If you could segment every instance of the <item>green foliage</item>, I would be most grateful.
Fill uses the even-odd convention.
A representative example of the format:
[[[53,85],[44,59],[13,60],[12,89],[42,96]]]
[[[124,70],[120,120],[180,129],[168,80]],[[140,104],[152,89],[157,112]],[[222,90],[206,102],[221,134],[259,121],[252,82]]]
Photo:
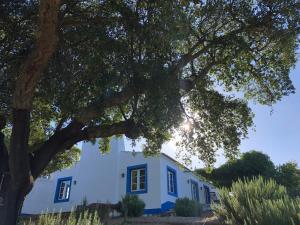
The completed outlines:
[[[288,194],[292,197],[300,196],[300,170],[295,162],[289,162],[279,166],[275,167],[269,156],[263,153],[255,151],[251,151],[249,152],[243,153],[239,159],[226,161],[226,163],[217,168],[213,169],[197,169],[196,172],[203,177],[213,182],[216,186],[223,187],[231,187],[232,183],[240,179],[251,178],[261,176],[267,179],[270,178],[274,179],[277,183],[286,187]]]
[[[126,196],[122,198],[122,200],[120,204],[120,210],[122,214],[125,218],[128,217],[138,217],[143,215],[144,213],[145,203],[140,199],[139,199],[138,195],[126,195]]]
[[[108,138],[103,138],[99,139],[99,147],[100,153],[108,153],[110,149],[110,145],[111,137],[106,137]]]
[[[106,220],[110,217],[110,213],[112,210],[110,206],[106,205],[102,205],[98,207],[97,206],[96,211],[98,215],[101,220],[101,221],[105,221]]]
[[[202,210],[202,205],[199,203],[186,197],[184,198],[180,198],[176,199],[175,208],[176,217],[177,216],[188,217],[192,217],[201,216]]]
[[[112,207],[109,203],[105,204],[101,204],[89,205],[86,197],[85,196],[82,200],[81,205],[76,206],[74,213],[75,214],[76,218],[78,218],[82,217],[87,213],[91,215],[97,215],[101,220],[102,221],[106,221],[109,217],[111,210],[112,212]]]
[[[268,224],[277,225],[295,225],[300,224],[300,198],[293,199],[288,196],[286,190],[283,186],[279,185],[273,180],[265,180],[261,177],[250,180],[248,179],[244,181],[240,180],[234,183],[230,189],[223,188],[220,192],[220,204],[213,205],[213,210],[219,217],[223,219],[225,224],[232,225],[264,225]]]
[[[300,196],[300,170],[295,162],[289,162],[282,165],[278,166],[276,170],[277,170],[276,174],[274,178],[277,182],[278,183],[286,187],[288,194],[292,197]]]
[[[87,212],[82,213],[79,217],[76,216],[74,212],[73,212],[68,216],[61,214],[63,213],[57,214],[45,214],[40,216],[37,220],[38,221],[34,221],[24,222],[20,224],[23,225],[101,225],[100,219],[96,213],[92,214],[86,211]]]
[[[250,178],[258,176],[262,176],[266,178],[273,178],[276,172],[275,167],[273,163],[270,159],[269,156],[261,152],[255,151],[248,151],[250,152],[243,153],[239,159],[231,160],[227,161],[226,163],[217,168],[210,171],[203,169],[196,170],[197,173],[206,178],[214,182],[214,184],[220,187],[230,187],[233,183],[239,179]]]
[[[81,153],[81,150],[76,146],[72,146],[71,148],[61,152],[57,153],[52,159],[44,170],[41,176],[46,176],[56,171],[71,167],[75,162],[79,161]],[[48,135],[43,132],[45,130],[40,127],[40,121],[38,120],[33,120],[32,124],[31,122],[31,127],[32,131],[29,140],[30,156],[34,156],[36,150],[48,137]],[[5,142],[6,146],[9,146],[9,140],[11,133],[11,129],[12,128],[8,127],[3,130],[3,132],[5,135]]]
[[[215,152],[222,147],[229,159],[238,154],[238,148],[241,139],[247,136],[248,129],[252,124],[253,115],[247,104],[250,99],[269,106],[295,91],[289,76],[290,68],[295,65],[299,30],[299,5],[297,0],[253,1],[246,0],[234,1],[196,1],[192,0],[156,1],[82,1],[72,0],[63,2],[60,8],[59,39],[53,57],[45,65],[45,69],[35,89],[35,97],[31,115],[31,146],[38,146],[54,134],[56,125],[63,121],[64,128],[72,121],[92,116],[87,121],[83,120],[85,128],[94,128],[98,126],[114,125],[109,134],[124,134],[133,139],[144,137],[146,141],[144,151],[149,154],[157,153],[165,141],[169,140],[183,121],[189,121],[192,129],[179,131],[183,141],[177,144],[209,165],[215,161]],[[10,126],[12,96],[21,65],[36,46],[38,1],[4,1],[0,8],[0,113],[6,115]],[[119,122],[132,120],[137,125],[126,131],[117,129]],[[95,135],[86,135],[83,140],[93,139]],[[236,96],[231,93],[244,93],[243,97]],[[108,137],[99,131],[96,136]],[[94,109],[92,113],[84,111],[88,108]]]
[[[48,175],[56,171],[71,167],[75,162],[79,161],[81,153],[81,151],[78,147],[74,146],[72,148],[65,151],[59,153],[55,155],[55,157],[50,161],[48,165],[43,172],[42,176]]]

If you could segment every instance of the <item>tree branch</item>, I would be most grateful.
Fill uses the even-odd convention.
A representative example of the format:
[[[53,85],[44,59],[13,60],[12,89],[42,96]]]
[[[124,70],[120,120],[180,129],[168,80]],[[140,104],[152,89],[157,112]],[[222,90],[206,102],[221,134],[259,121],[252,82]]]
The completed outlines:
[[[83,109],[82,110],[76,118],[76,120],[82,123],[86,123],[100,115],[105,109],[113,107],[118,106],[126,102],[132,97],[134,96],[136,92],[133,86],[130,85],[122,91],[113,93],[113,94],[103,99],[99,100],[99,102],[94,103]]]
[[[242,26],[227,33],[226,35],[217,37],[216,36],[211,40],[206,40],[208,34],[205,34],[191,47],[189,51],[185,54],[176,62],[175,62],[171,69],[171,76],[177,80],[173,81],[179,82],[179,87],[186,92],[190,91],[195,85],[195,81],[190,79],[177,79],[177,76],[181,69],[185,67],[188,63],[197,58],[208,51],[211,47],[217,44],[227,44],[223,42],[226,42],[231,39],[231,37],[241,32],[246,29],[255,28],[254,24],[251,23],[246,26]],[[140,86],[130,85],[122,91],[115,93],[107,98],[103,99],[96,103],[94,103],[82,110],[78,117],[76,119],[81,122],[85,123],[95,118],[101,114],[107,108],[118,106],[125,103],[131,99],[134,95],[144,93],[146,90],[147,83],[152,81],[148,80],[144,80]],[[211,68],[214,62],[208,64],[205,68],[203,68],[200,74],[208,73]],[[200,49],[197,49],[201,46],[204,46]],[[207,42],[207,44],[204,43]]]
[[[34,152],[34,156],[32,160],[30,165],[32,174],[34,178],[37,178],[43,171],[49,163],[54,156],[59,152],[66,150],[69,146],[71,147],[75,144],[81,140],[76,140],[76,135],[82,131],[80,130],[84,127],[83,126],[82,124],[77,122],[78,121],[72,121],[69,125],[53,134],[48,140],[44,142],[42,146],[41,146]]]
[[[62,117],[58,123],[54,131],[54,133],[56,133],[60,130],[61,130],[62,127],[66,121],[66,118],[64,117]]]
[[[70,148],[77,143],[84,140],[88,140],[96,138],[101,138],[124,134],[128,137],[133,138],[134,132],[132,132],[139,129],[132,119],[131,120],[123,121],[112,124],[95,126],[83,128],[83,125],[77,121],[74,121],[65,128],[59,131],[47,140],[35,153],[34,157],[32,161],[31,166],[32,175],[36,178],[40,175],[54,156],[58,153]]]
[[[38,30],[36,36],[36,46],[28,56],[20,67],[19,74],[18,78],[17,78],[15,91],[13,95],[13,100],[12,104],[13,108],[18,109],[30,109],[35,88],[38,82],[43,71],[46,67],[56,48],[58,41],[57,29],[59,8],[60,6],[60,0],[40,0],[39,15],[39,25]]]
[[[12,113],[12,131],[10,143],[9,158],[9,170],[13,184],[13,187],[20,191],[25,196],[32,184],[28,153],[28,147],[30,120],[30,113],[34,92],[37,84],[43,71],[47,65],[56,47],[58,41],[57,34],[58,13],[60,4],[60,0],[40,0],[39,12],[38,29],[36,36],[36,46],[21,65],[18,78],[17,78],[15,90],[13,94],[12,103],[13,112]]]
[[[138,130],[138,126],[133,122],[135,121],[128,119],[130,120],[123,121],[109,125],[104,125],[89,127],[85,128],[82,132],[82,136],[83,140],[86,139],[100,138],[109,137],[115,135],[125,134],[128,138],[135,138],[134,131],[133,132],[134,129]]]

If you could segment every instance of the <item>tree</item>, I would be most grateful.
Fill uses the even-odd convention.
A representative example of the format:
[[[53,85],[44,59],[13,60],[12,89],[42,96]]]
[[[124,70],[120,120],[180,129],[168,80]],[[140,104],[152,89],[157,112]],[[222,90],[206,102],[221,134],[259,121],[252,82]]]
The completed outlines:
[[[66,150],[58,153],[54,156],[40,175],[42,176],[46,176],[56,171],[71,167],[75,162],[79,161],[80,157],[81,151],[78,147],[74,146],[73,145],[70,149],[66,149]],[[34,156],[34,154],[35,150],[41,146],[41,144],[49,138],[45,130],[41,125],[41,120],[37,119],[31,122],[30,129],[31,131],[28,142],[28,149],[29,155],[30,157]],[[7,145],[8,147],[10,138],[11,130],[10,128],[6,128],[3,130],[4,138],[4,143],[6,147]]]
[[[223,187],[231,187],[233,182],[240,180],[249,179],[256,177],[261,176],[266,179],[275,177],[276,172],[275,167],[273,163],[270,159],[269,156],[261,152],[255,151],[250,151],[242,154],[239,159],[234,160],[230,160],[224,164],[217,168],[210,171],[205,170],[207,169],[200,169],[195,171],[200,174],[200,175],[214,182],[216,186]]]
[[[277,167],[276,170],[277,171],[275,177],[273,178],[277,181],[276,182],[286,187],[288,194],[292,197],[300,196],[300,170],[295,162],[288,162]]]
[[[270,160],[269,156],[263,153],[256,151],[250,151],[242,154],[239,159],[233,160],[229,160],[225,163],[219,167],[214,169],[209,170],[205,169],[197,169],[195,172],[207,179],[214,182],[214,184],[220,187],[231,187],[233,183],[239,180],[251,179],[254,177],[262,176],[265,179],[271,179],[275,180],[279,184],[285,186],[288,194],[292,197],[300,196],[300,170],[296,162],[289,162],[275,167],[274,163]]]
[[[252,125],[252,113],[246,102],[251,99],[268,106],[295,91],[289,77],[289,70],[296,62],[295,51],[298,43],[297,36],[299,32],[299,4],[296,0],[278,1],[224,1],[218,0],[210,1],[149,1],[145,0],[119,1],[42,0],[20,1],[4,1],[0,4],[0,83],[1,131],[5,125],[11,129],[9,147],[3,144],[3,131],[1,135],[0,161],[2,182],[0,193],[2,204],[0,208],[1,225],[15,224],[18,212],[26,195],[31,189],[35,179],[41,175],[53,158],[83,140],[104,139],[123,134],[132,139],[146,138],[145,152],[151,154],[159,151],[160,147],[183,121],[190,122],[192,129],[182,131],[182,146],[209,164],[214,162],[214,152],[222,147],[229,158],[237,154],[240,139],[246,136],[248,127]],[[36,145],[34,151],[30,152],[30,137],[33,133],[32,124],[43,120],[40,125],[47,138]],[[244,100],[224,93],[233,90],[244,93]]]

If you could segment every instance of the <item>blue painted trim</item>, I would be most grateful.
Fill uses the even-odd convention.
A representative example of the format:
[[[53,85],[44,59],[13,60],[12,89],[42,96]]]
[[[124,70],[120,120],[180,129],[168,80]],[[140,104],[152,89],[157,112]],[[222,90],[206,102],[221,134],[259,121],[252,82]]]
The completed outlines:
[[[169,195],[176,197],[178,197],[177,182],[177,174],[176,170],[168,166],[167,167],[167,191]],[[169,191],[169,179],[168,172],[169,172],[173,173],[174,177],[174,193],[170,192]]]
[[[153,215],[154,214],[158,214],[166,212],[175,207],[175,203],[173,202],[168,201],[166,202],[162,204],[161,203],[161,208],[146,209],[144,210],[144,214],[149,214]]]
[[[21,213],[20,216],[25,217],[32,217],[33,215],[37,215],[35,214]]]
[[[175,208],[175,203],[173,202],[168,201],[166,202],[161,205],[161,208],[162,212],[166,212],[170,210],[171,209]]]
[[[152,215],[155,214],[160,214],[161,212],[161,208],[156,208],[152,209],[144,209],[144,214]]]
[[[190,182],[191,180],[191,191],[193,191],[192,186],[193,183],[196,187],[196,199],[198,203],[200,199],[199,198],[199,189],[198,182],[194,180],[191,179]],[[193,196],[193,193],[192,194]]]
[[[70,198],[71,192],[72,180],[72,176],[68,177],[60,178],[57,180],[56,190],[55,192],[54,203],[68,202]],[[70,184],[71,182],[69,193],[69,195],[67,199],[59,200],[58,198],[60,185],[62,181],[71,181]]]
[[[205,191],[206,189],[206,194],[205,198],[206,200],[206,204],[211,204],[210,189],[208,186],[204,185],[203,184]]]
[[[126,193],[129,194],[142,194],[147,193],[148,189],[148,179],[147,164],[139,164],[141,165],[136,165],[127,167],[127,176],[126,189]],[[144,168],[145,170],[145,190],[141,191],[131,191],[131,171],[135,169],[141,169]]]

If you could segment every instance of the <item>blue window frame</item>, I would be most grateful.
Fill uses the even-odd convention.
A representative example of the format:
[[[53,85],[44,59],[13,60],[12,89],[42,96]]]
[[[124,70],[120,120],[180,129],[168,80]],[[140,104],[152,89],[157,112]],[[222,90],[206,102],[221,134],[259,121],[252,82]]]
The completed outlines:
[[[71,190],[72,181],[72,177],[64,177],[66,178],[62,178],[58,179],[56,189],[54,201],[54,203],[66,202],[69,201]]]
[[[168,194],[173,196],[176,197],[178,196],[177,183],[176,170],[168,166],[167,167],[167,186]]]
[[[193,180],[191,180],[191,189],[192,199],[198,202],[199,202],[199,191],[198,182],[197,182]]]
[[[142,165],[138,165],[127,167],[127,179],[126,192],[132,194],[140,194],[147,193],[147,164],[140,164]]]
[[[204,185],[204,189],[205,197],[206,204],[210,204],[211,202],[210,192],[210,188],[208,186]]]

